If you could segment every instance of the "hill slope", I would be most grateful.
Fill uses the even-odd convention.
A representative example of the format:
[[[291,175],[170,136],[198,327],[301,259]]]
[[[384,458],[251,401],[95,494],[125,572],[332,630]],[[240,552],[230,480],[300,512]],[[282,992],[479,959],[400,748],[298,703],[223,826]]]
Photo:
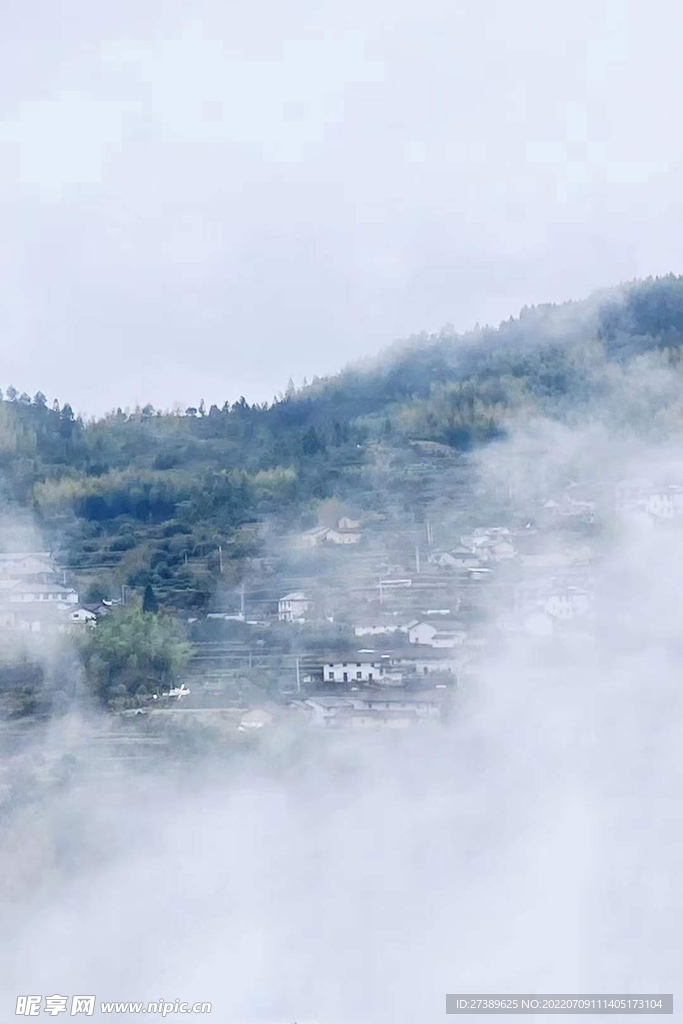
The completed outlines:
[[[269,523],[275,532],[315,525],[318,502],[334,496],[378,509],[387,499],[385,487],[393,487],[392,500],[420,503],[415,482],[409,473],[377,474],[377,445],[399,461],[409,441],[438,442],[462,453],[504,434],[514,420],[541,415],[568,419],[597,411],[625,426],[641,421],[650,430],[664,429],[678,415],[678,379],[683,332],[683,278],[671,275],[603,291],[581,302],[524,309],[518,318],[462,335],[447,333],[410,339],[373,360],[297,390],[290,384],[286,394],[270,405],[249,405],[245,400],[177,412],[160,412],[149,406],[83,423],[67,404],[50,406],[40,392],[33,399],[9,387],[0,406],[0,463],[4,511],[30,508],[47,540],[80,578],[81,589],[93,597],[112,592],[119,585],[142,588],[151,583],[167,603],[181,607],[206,606],[220,569],[226,585],[238,584],[246,562],[263,550],[263,532],[257,524]],[[669,389],[657,396],[658,418],[646,398],[648,375],[664,365],[675,370]]]

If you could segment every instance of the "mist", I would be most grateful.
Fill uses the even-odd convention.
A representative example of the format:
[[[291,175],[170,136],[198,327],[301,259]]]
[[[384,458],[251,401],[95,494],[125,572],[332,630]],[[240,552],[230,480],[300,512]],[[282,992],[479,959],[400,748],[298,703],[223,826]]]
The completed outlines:
[[[678,676],[683,534],[676,521],[656,530],[648,516],[615,513],[609,499],[603,510],[605,529],[596,554],[596,605],[589,625],[548,637],[515,628],[501,656],[494,642],[473,679],[461,687],[448,724],[401,734],[330,734],[288,725],[231,754],[209,741],[188,758],[162,757],[141,767],[110,758],[105,737],[119,728],[88,707],[4,741],[0,877],[3,896],[2,1001],[11,1006],[18,992],[96,992],[98,1000],[209,1000],[221,1020],[244,1023],[277,1021],[374,1022],[442,1019],[445,992],[671,992],[681,972],[680,818],[682,701]],[[607,427],[572,430],[546,424],[546,442],[532,424],[533,454],[523,428],[481,454],[479,472],[488,486],[514,477],[518,508],[580,466],[585,479],[674,472],[681,462],[674,446],[632,450],[628,436]],[[493,604],[486,627],[494,637],[506,610]]]
[[[94,995],[96,1020],[105,1001],[211,1003],[207,1018],[233,1024],[421,1024],[443,1019],[446,993],[674,993],[683,961],[681,608],[683,604],[683,299],[679,189],[683,146],[670,111],[681,84],[681,8],[670,0],[579,0],[568,7],[531,0],[312,3],[89,2],[9,4],[0,41],[0,183],[2,198],[0,327],[5,344],[0,423],[0,1020],[9,1020],[23,995]],[[377,704],[393,692],[410,705],[402,718]],[[432,645],[410,636],[432,615]],[[31,569],[4,571],[14,556],[29,560]]]

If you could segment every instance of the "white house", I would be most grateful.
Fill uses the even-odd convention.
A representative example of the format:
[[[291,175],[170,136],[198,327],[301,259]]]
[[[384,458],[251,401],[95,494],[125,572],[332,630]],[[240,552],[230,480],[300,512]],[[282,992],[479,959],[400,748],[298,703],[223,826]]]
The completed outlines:
[[[325,544],[346,545],[358,544],[361,539],[361,533],[351,529],[340,529],[320,526],[309,530],[303,533],[300,538],[300,543],[305,547],[317,547]]]
[[[324,728],[342,729],[371,728],[404,728],[439,719],[442,715],[443,701],[443,691],[412,693],[379,693],[374,691],[360,692],[342,697],[321,696],[307,699],[302,704],[310,714],[314,723]]]
[[[315,724],[324,727],[328,727],[332,725],[332,721],[340,711],[349,708],[349,703],[345,697],[329,696],[322,695],[307,699],[300,704],[294,701],[294,706],[303,707],[309,714]]]
[[[634,513],[643,511],[648,497],[655,489],[652,481],[641,479],[627,479],[617,482],[614,486],[614,498],[616,511],[622,513]]]
[[[683,514],[683,489],[675,485],[653,490],[645,500],[645,511],[658,519],[671,519]]]
[[[341,530],[346,530],[355,531],[359,529],[361,525],[360,520],[349,518],[351,517],[343,517],[339,519],[337,526]]]
[[[325,682],[334,683],[369,682],[379,681],[381,673],[381,663],[377,656],[368,657],[359,653],[353,656],[349,655],[348,660],[331,662],[326,662],[323,667],[323,677]]]
[[[501,527],[480,528],[475,529],[471,535],[461,537],[462,545],[477,555],[484,561],[509,559],[515,557],[515,549],[509,529]]]
[[[433,553],[429,557],[429,562],[443,568],[466,568],[475,567],[480,564],[480,558],[470,548],[460,545],[446,551]]]
[[[349,696],[348,701],[356,710],[365,710],[402,712],[411,711],[419,718],[440,718],[444,699],[442,691],[390,692],[360,691]]]
[[[325,543],[331,543],[337,545],[354,545],[359,543],[361,539],[361,533],[350,530],[341,530],[332,528],[327,531],[325,539]]]
[[[587,613],[591,610],[593,602],[591,593],[576,587],[567,587],[555,591],[547,596],[542,609],[553,618],[557,619],[570,620]]]
[[[306,613],[311,610],[312,604],[303,591],[298,591],[287,594],[278,601],[278,620],[285,622],[299,622],[304,621]]]
[[[433,635],[431,639],[430,646],[436,649],[448,649],[460,646],[464,643],[465,635],[463,632],[454,630],[441,630]]]
[[[78,604],[78,594],[75,589],[55,581],[49,583],[38,580],[21,580],[8,591],[8,598],[10,602],[53,602],[63,604]]]
[[[374,625],[358,625],[354,627],[354,634],[359,637],[366,636],[385,636],[392,635],[397,632],[401,631],[401,627],[397,625],[378,624]]]
[[[433,620],[415,620],[408,624],[406,631],[411,644],[434,646],[439,646],[433,643],[434,637],[438,634],[452,634],[458,638],[455,642],[446,646],[454,646],[458,643],[463,643],[466,636],[466,629],[458,620],[437,618]]]
[[[300,540],[302,546],[310,548],[320,546],[325,540],[329,531],[328,527],[316,527],[306,531],[301,535]]]
[[[82,605],[71,610],[69,610],[66,617],[68,622],[78,625],[94,625],[97,621],[97,616],[95,612]]]

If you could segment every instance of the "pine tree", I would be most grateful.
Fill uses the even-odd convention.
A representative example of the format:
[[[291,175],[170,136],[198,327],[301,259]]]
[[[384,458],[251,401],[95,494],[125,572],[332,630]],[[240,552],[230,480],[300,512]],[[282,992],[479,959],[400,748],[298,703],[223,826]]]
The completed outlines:
[[[142,608],[143,612],[156,614],[159,610],[158,601],[150,583],[145,588]]]

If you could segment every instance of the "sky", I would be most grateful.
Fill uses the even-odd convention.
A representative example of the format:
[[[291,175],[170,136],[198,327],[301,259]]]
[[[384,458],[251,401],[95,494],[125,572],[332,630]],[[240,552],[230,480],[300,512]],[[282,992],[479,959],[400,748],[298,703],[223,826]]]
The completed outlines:
[[[1,385],[58,397],[86,415],[150,400],[156,407],[270,398],[292,379],[323,375],[415,332],[499,322],[526,304],[582,297],[594,288],[649,274],[683,271],[680,188],[683,142],[672,109],[683,79],[678,50],[683,21],[680,5],[667,1],[583,0],[562,6],[539,0],[438,0],[254,1],[248,4],[177,0],[93,4],[88,0],[15,0],[6,6],[0,50],[0,313],[4,358]]]

